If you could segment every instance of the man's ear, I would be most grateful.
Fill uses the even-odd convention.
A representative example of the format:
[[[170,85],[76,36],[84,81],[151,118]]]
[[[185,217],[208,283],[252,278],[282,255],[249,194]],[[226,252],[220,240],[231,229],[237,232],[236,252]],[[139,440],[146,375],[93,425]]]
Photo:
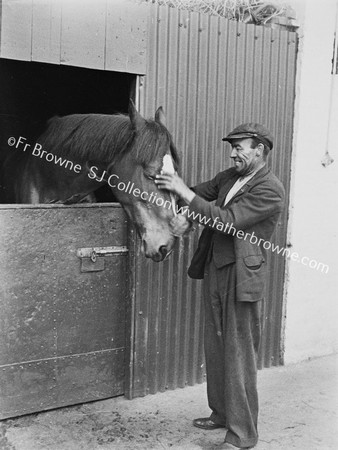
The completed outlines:
[[[257,156],[261,156],[263,154],[264,150],[264,145],[261,143],[259,143],[256,148],[257,150],[256,149],[256,154]]]

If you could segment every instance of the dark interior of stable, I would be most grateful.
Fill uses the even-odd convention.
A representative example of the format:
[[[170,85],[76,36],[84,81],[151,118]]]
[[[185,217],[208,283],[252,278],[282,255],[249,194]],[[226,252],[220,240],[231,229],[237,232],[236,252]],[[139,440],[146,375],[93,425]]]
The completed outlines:
[[[129,98],[134,98],[135,84],[135,76],[130,74],[42,63],[0,59],[0,165],[11,150],[7,142],[9,137],[15,137],[24,136],[28,142],[36,142],[44,128],[47,120],[56,115],[61,116],[76,113],[99,113],[104,114],[127,113]],[[108,185],[96,190],[95,195],[98,202],[111,202],[116,201]]]

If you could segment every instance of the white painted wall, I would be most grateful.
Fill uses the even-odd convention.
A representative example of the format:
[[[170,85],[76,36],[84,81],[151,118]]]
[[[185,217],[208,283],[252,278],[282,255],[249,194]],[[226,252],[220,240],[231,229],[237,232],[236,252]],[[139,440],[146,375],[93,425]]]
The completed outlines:
[[[338,4],[337,0],[290,0],[296,11],[300,24],[295,116],[290,208],[288,236],[294,251],[305,257],[324,263],[330,267],[327,274],[310,268],[300,263],[289,260],[286,287],[285,358],[286,364],[338,351],[338,165],[338,75],[334,75],[335,89],[332,88],[331,62],[333,54],[333,44]],[[328,132],[330,136],[328,150],[335,161],[325,168],[321,164],[326,148]],[[331,128],[329,133],[330,105],[332,105]]]

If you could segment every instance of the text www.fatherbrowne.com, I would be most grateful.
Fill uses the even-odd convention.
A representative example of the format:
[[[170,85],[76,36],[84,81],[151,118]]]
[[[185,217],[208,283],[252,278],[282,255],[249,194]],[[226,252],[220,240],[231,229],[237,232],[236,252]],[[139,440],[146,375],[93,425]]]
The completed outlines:
[[[261,246],[265,249],[282,256],[290,259],[295,262],[301,263],[301,264],[326,274],[329,272],[329,266],[323,263],[305,256],[300,256],[298,252],[292,251],[287,248],[281,247],[271,242],[258,237],[254,232],[248,233],[242,230],[237,230],[232,223],[222,223],[217,216],[213,221],[210,217],[203,216],[199,213],[190,210],[186,205],[182,207],[177,207],[177,213],[185,215],[190,219],[194,221],[198,221],[201,225],[208,226],[213,228],[220,232],[235,236],[239,239],[249,240],[250,244]]]

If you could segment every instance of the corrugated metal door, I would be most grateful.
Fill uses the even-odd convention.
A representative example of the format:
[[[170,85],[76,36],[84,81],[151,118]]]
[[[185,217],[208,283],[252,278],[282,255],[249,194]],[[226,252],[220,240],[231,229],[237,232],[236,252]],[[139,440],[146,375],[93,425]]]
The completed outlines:
[[[262,122],[274,132],[276,142],[270,162],[272,169],[285,185],[288,199],[289,189],[297,35],[292,32],[245,24],[172,8],[152,6],[149,27],[147,69],[140,95],[142,114],[149,115],[161,104],[165,109],[169,128],[173,135],[178,149],[182,151],[183,177],[190,186],[206,180],[230,166],[229,153],[221,138],[238,124],[251,121]],[[136,319],[135,331],[134,396],[202,381],[204,375],[202,333],[201,283],[188,279],[186,272],[197,241],[197,231],[193,236],[184,239],[170,260],[159,266],[151,262],[139,264],[136,276]],[[282,335],[284,258],[270,255],[270,269],[268,299],[264,318],[265,328],[260,355],[260,366],[268,367],[282,363]],[[271,242],[286,246],[287,207]]]
[[[126,335],[130,333],[126,320],[129,296],[128,281],[128,257],[123,248],[127,242],[126,219],[121,206],[92,205],[68,207],[58,206],[19,206],[15,207],[4,206],[0,208],[1,233],[0,238],[0,273],[1,281],[0,302],[1,306],[0,327],[0,419],[77,403],[111,397],[124,393],[126,346]],[[123,252],[107,257],[98,257],[96,262],[77,256],[78,248],[117,246]]]

